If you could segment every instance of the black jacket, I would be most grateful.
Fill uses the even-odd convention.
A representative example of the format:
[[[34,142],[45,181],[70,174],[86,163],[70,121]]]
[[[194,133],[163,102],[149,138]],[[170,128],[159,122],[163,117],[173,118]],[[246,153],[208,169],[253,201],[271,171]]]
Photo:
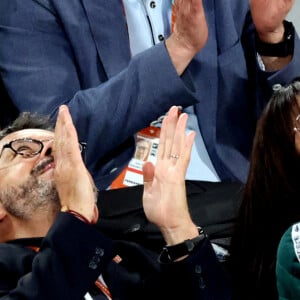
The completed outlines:
[[[101,273],[111,292],[114,299],[182,299],[210,299],[227,300],[231,298],[231,292],[228,278],[217,260],[210,243],[207,239],[195,249],[189,258],[177,263],[169,264],[158,263],[157,254],[143,248],[139,245],[129,241],[112,241],[106,237],[98,230],[67,213],[60,213],[46,237],[42,239],[25,239],[12,241],[4,244],[0,244],[0,299],[23,299],[54,300],[83,299],[88,290],[94,295],[94,283]],[[123,260],[118,264],[111,259],[118,253]],[[39,252],[35,252],[28,246],[40,246]],[[101,292],[93,299],[102,299]]]

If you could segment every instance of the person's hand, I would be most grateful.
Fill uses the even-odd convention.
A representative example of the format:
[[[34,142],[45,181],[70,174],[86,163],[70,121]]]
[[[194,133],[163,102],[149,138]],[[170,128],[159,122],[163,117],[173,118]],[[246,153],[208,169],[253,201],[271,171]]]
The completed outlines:
[[[79,147],[76,130],[74,126],[67,106],[61,105],[58,116],[55,129],[53,154],[55,163],[54,178],[56,186],[62,206],[66,206],[69,209],[75,211],[83,216],[91,223],[95,223],[98,218],[98,211],[95,204],[97,195],[95,187],[92,178],[86,168],[82,159]]]
[[[178,74],[181,75],[190,62],[196,54],[198,52],[205,46],[208,36],[208,29],[206,21],[204,9],[202,4],[202,0],[175,0],[174,5],[175,9],[176,19],[174,30],[170,37],[166,41],[166,46],[172,61]]]
[[[198,231],[191,219],[187,203],[185,184],[185,176],[190,158],[192,146],[194,139],[195,133],[193,132],[186,136],[185,131],[187,119],[187,114],[184,113],[178,116],[178,108],[174,106],[169,111],[163,122],[161,130],[157,161],[155,168],[151,162],[146,162],[143,167],[144,179],[143,207],[148,220],[157,225],[161,231],[167,244],[175,244],[198,235]]]
[[[260,39],[265,42],[270,43],[277,43],[282,41],[283,36],[284,32],[283,21],[291,9],[294,3],[294,0],[250,0],[250,5],[252,17],[258,34]]]

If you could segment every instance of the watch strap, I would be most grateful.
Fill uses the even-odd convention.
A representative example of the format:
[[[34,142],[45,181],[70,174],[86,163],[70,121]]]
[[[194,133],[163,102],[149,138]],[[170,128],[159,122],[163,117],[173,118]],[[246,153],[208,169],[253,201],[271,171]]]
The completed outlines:
[[[289,55],[293,55],[294,47],[294,36],[295,32],[294,27],[292,23],[285,20],[283,21],[284,29],[284,37],[282,42],[276,43],[267,43],[260,40],[257,33],[256,34],[255,39],[256,49],[259,54],[263,56],[281,57],[285,57]]]
[[[160,255],[160,261],[163,262],[167,263],[172,262],[179,258],[190,254],[195,248],[198,245],[204,240],[206,236],[204,233],[203,229],[200,227],[198,227],[199,232],[198,236],[192,239],[188,239],[181,243],[174,245],[168,245],[164,246],[162,251]]]

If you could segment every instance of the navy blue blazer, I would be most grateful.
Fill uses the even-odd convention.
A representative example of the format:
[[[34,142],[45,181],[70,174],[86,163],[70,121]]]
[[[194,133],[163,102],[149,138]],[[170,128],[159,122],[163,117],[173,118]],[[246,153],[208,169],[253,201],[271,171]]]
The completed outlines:
[[[165,264],[158,263],[157,254],[151,252],[136,244],[124,241],[112,241],[107,238],[96,229],[67,213],[60,213],[47,235],[41,242],[37,239],[23,239],[0,245],[0,299],[13,300],[21,299],[32,300],[69,300],[82,300],[87,291],[96,296],[92,299],[104,299],[95,291],[94,283],[101,273],[114,299],[126,300],[141,299],[170,299],[227,300],[231,299],[231,291],[230,282],[226,274],[217,260],[214,252],[208,240],[198,246],[188,258],[177,263]],[[123,260],[118,264],[111,260],[118,253]],[[41,246],[38,254],[27,246]]]
[[[274,83],[287,83],[299,74],[300,62],[300,51],[298,36],[295,40],[294,58],[290,64],[279,72],[265,73],[258,68],[254,43],[254,28],[249,12],[248,0],[217,1],[203,0],[209,29],[209,37],[205,48],[197,55],[181,78],[176,73],[164,44],[159,44],[131,59],[126,21],[120,0],[99,1],[93,0],[33,0],[29,1],[17,0],[1,0],[0,5],[0,68],[1,76],[14,105],[18,111],[37,111],[50,114],[55,118],[59,105],[64,103],[69,105],[79,136],[80,140],[88,142],[87,165],[93,176],[98,187],[106,187],[132,156],[134,144],[132,137],[134,133],[165,112],[172,104],[185,106],[194,104],[200,128],[209,154],[216,169],[222,180],[245,181],[248,171],[249,157],[257,118],[269,97]]]

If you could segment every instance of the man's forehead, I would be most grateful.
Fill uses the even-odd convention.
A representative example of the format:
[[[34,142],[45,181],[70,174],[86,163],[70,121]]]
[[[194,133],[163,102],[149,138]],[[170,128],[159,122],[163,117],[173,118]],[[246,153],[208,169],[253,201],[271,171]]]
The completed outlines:
[[[42,129],[24,129],[9,134],[6,136],[1,140],[0,141],[0,145],[3,145],[13,140],[18,139],[25,138],[29,138],[41,140],[51,138],[55,137],[54,136],[54,132]]]

